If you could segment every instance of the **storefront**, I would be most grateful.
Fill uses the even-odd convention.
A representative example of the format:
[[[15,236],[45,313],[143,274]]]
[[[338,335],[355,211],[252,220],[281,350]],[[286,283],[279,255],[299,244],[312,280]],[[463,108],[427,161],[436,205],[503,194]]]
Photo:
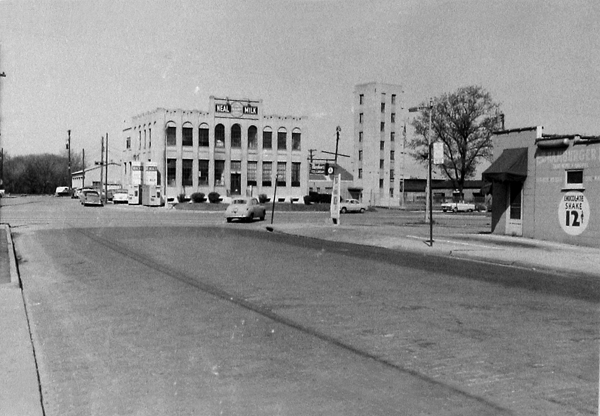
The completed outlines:
[[[600,205],[600,136],[566,135],[544,135],[541,126],[496,132],[492,138],[494,146],[494,162],[483,174],[483,180],[492,184],[492,233],[512,235],[571,244],[600,247],[600,225],[598,209]]]

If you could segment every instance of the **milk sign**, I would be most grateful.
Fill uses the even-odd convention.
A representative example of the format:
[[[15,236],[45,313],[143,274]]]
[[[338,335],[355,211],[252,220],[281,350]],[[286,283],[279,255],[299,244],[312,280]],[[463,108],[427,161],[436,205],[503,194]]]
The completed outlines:
[[[567,234],[575,236],[581,234],[586,228],[590,218],[590,210],[588,201],[585,197],[584,193],[576,191],[570,191],[563,195],[559,204],[558,215],[559,222],[562,228]]]

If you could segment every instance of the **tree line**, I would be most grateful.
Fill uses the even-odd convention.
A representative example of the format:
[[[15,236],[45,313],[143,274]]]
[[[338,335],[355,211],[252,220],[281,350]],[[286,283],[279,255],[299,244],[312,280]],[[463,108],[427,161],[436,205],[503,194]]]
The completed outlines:
[[[60,155],[44,153],[46,154],[39,154],[16,156],[12,156],[5,154],[2,161],[3,185],[6,193],[15,194],[53,194],[58,186],[70,186],[69,169],[69,159],[68,154]],[[71,171],[72,173],[83,169],[81,156],[76,155],[71,155]]]

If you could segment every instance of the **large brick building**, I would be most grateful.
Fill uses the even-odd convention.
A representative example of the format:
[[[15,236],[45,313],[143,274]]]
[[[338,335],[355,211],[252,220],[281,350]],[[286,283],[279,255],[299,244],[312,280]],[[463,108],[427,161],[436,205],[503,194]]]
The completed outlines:
[[[218,192],[221,196],[265,194],[272,199],[277,183],[277,199],[300,199],[308,193],[308,177],[307,152],[301,143],[306,140],[305,117],[264,115],[262,100],[219,98],[211,96],[208,111],[159,109],[133,117],[129,126],[123,130],[125,146],[122,170],[124,185],[131,184],[132,161],[157,163],[158,175],[158,186],[170,200],[182,194],[190,195],[195,192]]]

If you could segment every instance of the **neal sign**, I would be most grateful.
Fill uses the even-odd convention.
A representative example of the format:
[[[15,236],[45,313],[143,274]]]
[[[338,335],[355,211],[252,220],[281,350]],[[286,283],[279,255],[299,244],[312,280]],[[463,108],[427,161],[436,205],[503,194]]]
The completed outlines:
[[[228,103],[223,103],[215,104],[215,112],[221,114],[229,114],[235,117],[240,117],[244,115],[254,116],[258,116],[258,107],[249,104],[245,105],[239,102],[233,102],[232,104]]]

